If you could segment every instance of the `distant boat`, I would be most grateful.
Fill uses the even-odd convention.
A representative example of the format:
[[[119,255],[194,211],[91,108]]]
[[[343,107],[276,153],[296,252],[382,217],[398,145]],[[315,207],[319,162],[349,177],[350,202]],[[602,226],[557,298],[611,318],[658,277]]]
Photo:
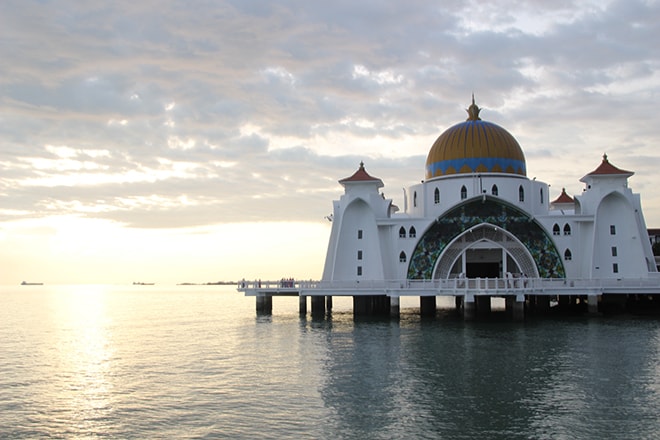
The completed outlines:
[[[43,285],[43,283],[39,283],[31,282],[22,281],[21,285]]]
[[[136,282],[133,282],[133,285],[142,285],[140,286],[149,285],[154,285],[155,283]]]

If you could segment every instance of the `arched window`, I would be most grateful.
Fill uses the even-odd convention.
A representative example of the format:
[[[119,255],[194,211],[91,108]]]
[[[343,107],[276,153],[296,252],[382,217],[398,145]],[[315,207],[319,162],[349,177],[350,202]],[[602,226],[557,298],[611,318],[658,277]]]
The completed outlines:
[[[399,231],[399,238],[405,238],[406,236],[406,231],[404,227],[402,226]]]
[[[520,202],[524,202],[525,199],[524,190],[521,184],[519,187],[519,200]]]
[[[571,235],[571,229],[569,224],[565,224],[564,228],[563,229],[563,234],[566,235]]]
[[[417,207],[417,193],[416,190],[413,194],[413,207]]]
[[[407,260],[407,258],[405,252],[402,251],[399,256],[399,260],[401,263],[405,263]]]
[[[416,229],[412,226],[409,231],[409,237],[411,238],[415,238],[416,236]]]
[[[467,198],[467,190],[465,186],[462,186],[461,191],[461,200],[463,200]]]
[[[498,189],[497,185],[493,185],[491,191],[492,195],[494,196],[498,196]]]
[[[543,190],[544,189],[540,188],[540,203],[543,204],[544,198],[543,194]]]
[[[434,195],[434,202],[435,204],[439,204],[440,202],[440,192],[438,188],[435,188]]]
[[[568,261],[571,260],[572,260],[572,254],[570,250],[569,249],[565,249],[567,250],[564,253],[564,259]]]
[[[558,224],[554,224],[553,229],[553,235],[557,236],[560,235],[560,228]]]

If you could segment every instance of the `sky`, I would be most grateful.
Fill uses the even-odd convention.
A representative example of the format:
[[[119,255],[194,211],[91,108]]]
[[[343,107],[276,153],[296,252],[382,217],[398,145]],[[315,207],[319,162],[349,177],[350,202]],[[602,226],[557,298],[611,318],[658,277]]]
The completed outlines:
[[[322,1],[284,0],[133,1],[3,0],[0,4],[0,285],[25,281],[50,283],[173,283],[247,279],[320,279],[330,231],[326,217],[344,190],[337,181],[354,173],[362,160],[369,173],[384,180],[384,195],[403,207],[403,188],[423,180],[425,160],[432,143],[445,129],[464,120],[473,92],[483,119],[505,127],[518,140],[526,156],[528,176],[550,183],[552,200],[565,188],[570,195],[580,194],[584,185],[578,180],[598,166],[605,152],[614,166],[635,172],[628,184],[640,195],[648,227],[660,227],[659,159],[660,124],[655,119],[660,98],[660,0],[569,1],[563,0],[462,0]]]

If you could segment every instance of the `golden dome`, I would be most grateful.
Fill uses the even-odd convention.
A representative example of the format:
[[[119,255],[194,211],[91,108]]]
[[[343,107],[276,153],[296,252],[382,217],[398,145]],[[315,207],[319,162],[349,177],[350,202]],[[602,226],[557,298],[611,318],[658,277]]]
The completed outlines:
[[[426,163],[426,179],[456,174],[483,173],[505,173],[526,176],[526,170],[525,158],[520,146],[513,136],[505,129],[493,123],[482,121],[479,117],[480,108],[475,104],[473,96],[471,105],[467,110],[469,116],[467,120],[451,127],[441,134],[430,149]]]

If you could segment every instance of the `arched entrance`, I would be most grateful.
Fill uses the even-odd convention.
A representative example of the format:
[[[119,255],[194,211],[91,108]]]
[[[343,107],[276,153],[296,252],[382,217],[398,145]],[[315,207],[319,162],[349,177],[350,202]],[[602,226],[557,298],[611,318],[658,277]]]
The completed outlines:
[[[459,277],[474,278],[505,278],[509,274],[514,277],[538,277],[538,271],[532,257],[522,243],[510,233],[492,224],[482,223],[463,232],[447,246],[439,258],[433,273],[433,279],[439,279]]]
[[[492,247],[485,248],[490,250],[503,249],[508,256],[506,260],[502,258],[502,264],[510,257],[517,265],[521,273],[525,273],[528,277],[553,278],[563,278],[565,274],[562,260],[550,236],[538,222],[528,213],[497,198],[488,195],[469,200],[453,208],[430,224],[416,245],[409,261],[407,279],[436,279],[449,276],[459,255],[472,246],[476,254],[466,253],[466,263],[473,256],[485,258],[487,254],[484,250],[485,242],[492,242]],[[481,233],[483,237],[472,240],[470,234]],[[482,269],[486,271],[493,270],[493,266]],[[452,251],[447,250],[453,245]]]

